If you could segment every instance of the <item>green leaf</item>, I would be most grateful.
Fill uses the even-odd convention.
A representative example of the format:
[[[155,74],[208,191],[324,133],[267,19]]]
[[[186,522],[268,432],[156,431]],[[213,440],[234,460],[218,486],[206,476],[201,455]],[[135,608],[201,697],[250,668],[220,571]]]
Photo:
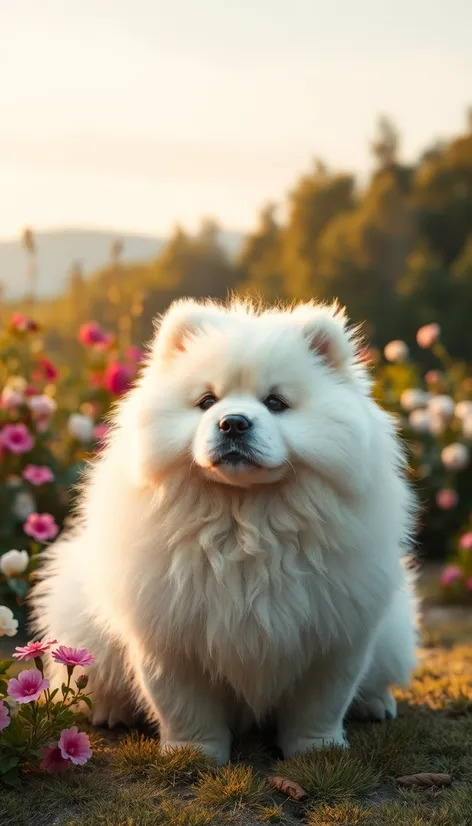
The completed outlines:
[[[7,687],[8,685],[6,680],[0,679],[0,695],[7,695]]]
[[[5,674],[14,661],[12,660],[4,660],[0,661],[0,674]]]
[[[27,595],[29,590],[29,586],[27,580],[23,579],[15,578],[9,578],[7,581],[10,590],[14,592],[19,598],[24,599]]]
[[[0,772],[2,776],[13,768],[17,767],[19,763],[19,758],[14,755],[12,756],[6,756],[0,758]]]
[[[86,695],[82,695],[84,696],[81,696],[81,700],[85,703],[90,710],[92,709],[92,701],[90,697]]]
[[[21,782],[18,768],[14,767],[6,772],[1,774],[1,778],[4,784],[17,789],[21,788]]]

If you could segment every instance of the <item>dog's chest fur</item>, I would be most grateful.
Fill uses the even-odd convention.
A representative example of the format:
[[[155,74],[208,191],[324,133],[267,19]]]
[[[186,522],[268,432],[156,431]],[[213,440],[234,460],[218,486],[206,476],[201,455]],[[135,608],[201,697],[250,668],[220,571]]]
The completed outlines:
[[[275,703],[289,683],[303,672],[315,655],[328,647],[334,638],[347,637],[354,622],[358,621],[356,604],[349,600],[344,584],[346,571],[334,570],[341,562],[339,552],[333,547],[328,574],[322,549],[326,539],[323,521],[318,525],[298,517],[297,510],[281,500],[233,496],[197,502],[180,530],[167,538],[164,570],[159,571],[158,608],[154,632],[170,653],[183,649],[188,658],[197,659],[213,679],[227,681],[258,715]]]

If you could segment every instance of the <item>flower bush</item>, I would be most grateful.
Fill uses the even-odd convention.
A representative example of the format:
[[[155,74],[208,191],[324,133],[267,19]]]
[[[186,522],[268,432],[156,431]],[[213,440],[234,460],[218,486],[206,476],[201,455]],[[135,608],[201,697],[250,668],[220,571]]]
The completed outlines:
[[[26,646],[16,648],[13,658],[22,663],[34,662],[34,667],[22,670],[15,676],[8,677],[8,671],[12,666],[8,660],[0,664],[0,780],[9,785],[18,785],[22,771],[28,768],[41,769],[50,772],[64,771],[74,765],[84,765],[92,755],[88,735],[77,728],[82,723],[81,703],[91,707],[91,698],[84,690],[87,686],[88,678],[84,673],[74,680],[74,671],[78,666],[93,664],[93,656],[84,649],[73,649],[60,646],[51,652],[53,659],[65,666],[67,675],[60,689],[51,690],[49,681],[44,674],[44,660],[57,641],[29,642]]]
[[[0,605],[11,608],[22,624],[25,620],[25,600],[43,548],[58,536],[73,502],[74,491],[85,461],[102,447],[108,428],[106,417],[114,400],[127,390],[136,375],[142,354],[138,347],[119,346],[114,335],[93,322],[82,326],[77,334],[82,356],[73,373],[66,365],[59,369],[46,354],[45,333],[34,320],[15,312],[8,326],[0,335],[0,513]]]
[[[471,462],[472,440],[472,378],[466,365],[453,362],[441,342],[439,325],[431,323],[417,330],[417,345],[426,352],[418,355],[430,364],[423,372],[410,356],[410,350],[403,341],[390,342],[384,349],[384,361],[378,361],[376,375],[376,395],[381,404],[395,415],[409,452],[411,475],[419,492],[422,506],[419,540],[420,555],[424,558],[452,556],[451,564],[445,568],[440,578],[439,587],[445,599],[472,602],[472,555],[464,545],[471,529],[467,527],[472,516],[472,485]]]

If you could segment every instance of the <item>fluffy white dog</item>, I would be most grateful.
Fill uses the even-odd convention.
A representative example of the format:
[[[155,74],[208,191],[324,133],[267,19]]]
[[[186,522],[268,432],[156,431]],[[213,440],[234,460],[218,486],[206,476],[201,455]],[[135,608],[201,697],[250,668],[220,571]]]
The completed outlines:
[[[396,715],[390,685],[407,682],[415,660],[415,603],[402,555],[410,548],[415,501],[405,479],[405,461],[391,418],[371,399],[369,378],[357,355],[357,342],[340,310],[308,303],[289,310],[257,310],[239,303],[227,306],[183,300],[173,305],[161,322],[139,382],[117,409],[108,445],[90,468],[74,527],[53,546],[32,597],[36,631],[71,646],[85,646],[95,654],[95,665],[89,669],[96,724],[128,722],[139,706],[159,722],[162,741],[170,747],[192,742],[221,763],[229,760],[232,730],[273,714],[284,756],[327,744],[345,744],[343,721],[351,706],[360,716],[382,719]],[[63,676],[51,667],[52,680]]]

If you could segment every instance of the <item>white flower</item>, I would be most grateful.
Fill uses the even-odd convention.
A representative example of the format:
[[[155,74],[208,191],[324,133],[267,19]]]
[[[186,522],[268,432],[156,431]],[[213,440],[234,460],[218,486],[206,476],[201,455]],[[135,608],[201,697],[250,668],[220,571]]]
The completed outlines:
[[[11,610],[5,606],[0,606],[0,637],[5,635],[10,637],[14,636],[17,632],[18,628],[18,621],[15,619]]]
[[[441,459],[446,469],[452,471],[459,471],[464,469],[468,465],[470,458],[470,452],[467,446],[461,443],[452,443],[445,447],[441,453]]]
[[[410,388],[403,391],[400,397],[401,406],[408,411],[412,411],[426,406],[430,398],[431,395],[420,389],[414,388]]]
[[[394,363],[405,361],[408,358],[409,352],[408,348],[405,342],[401,340],[392,340],[384,347],[384,355],[387,361]]]
[[[431,421],[431,417],[428,411],[423,409],[416,409],[411,412],[409,418],[409,422],[413,430],[419,433],[426,433],[430,432]]]
[[[454,413],[454,408],[455,408],[453,399],[447,395],[433,395],[428,402],[428,409],[433,416],[440,416],[447,419],[451,418]]]
[[[460,419],[464,420],[467,417],[472,416],[472,401],[468,400],[464,400],[457,403],[455,409],[455,416]]]
[[[462,422],[462,430],[463,434],[466,439],[472,439],[472,414],[465,417]]]
[[[93,435],[94,423],[91,417],[87,415],[77,413],[75,414],[71,414],[68,421],[68,432],[78,441],[84,443],[91,442]]]
[[[52,415],[57,409],[57,404],[51,397],[45,394],[30,397],[27,402],[29,408],[35,413],[48,416]]]
[[[2,555],[0,558],[0,569],[4,576],[11,577],[21,574],[26,570],[29,562],[29,556],[27,551],[10,550]]]
[[[9,409],[17,407],[24,403],[24,397],[22,393],[12,387],[7,385],[3,389],[1,396],[1,403],[4,408]]]
[[[13,503],[12,510],[15,517],[21,521],[26,520],[28,516],[36,511],[36,504],[32,495],[27,491],[21,491],[16,496]]]

